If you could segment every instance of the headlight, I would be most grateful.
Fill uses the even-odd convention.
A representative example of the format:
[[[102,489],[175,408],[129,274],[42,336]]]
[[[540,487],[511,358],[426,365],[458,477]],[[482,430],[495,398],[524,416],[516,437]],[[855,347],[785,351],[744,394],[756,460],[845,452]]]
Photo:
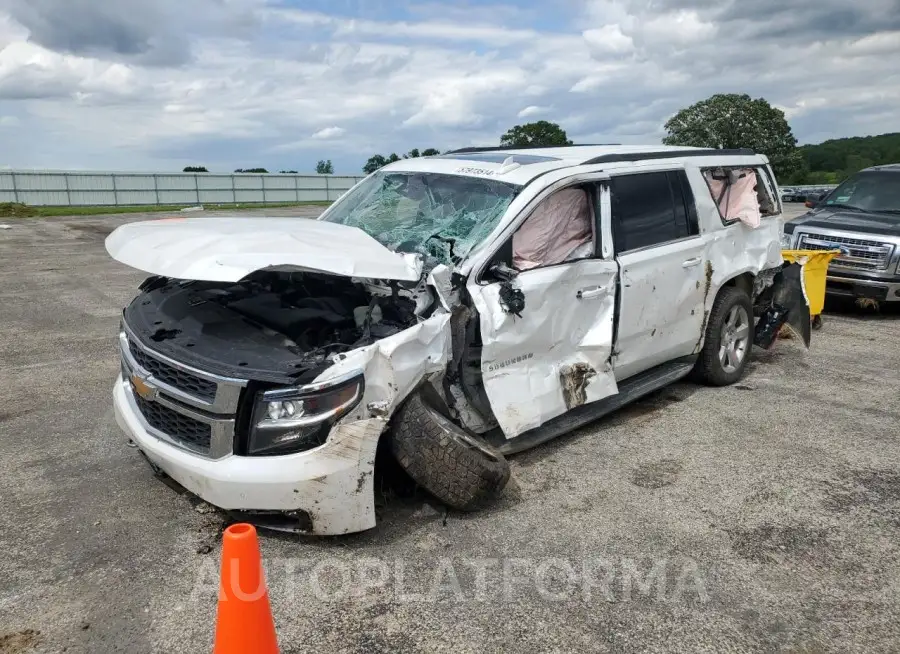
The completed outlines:
[[[787,232],[781,234],[781,245],[782,249],[790,249],[792,245],[793,235],[792,233],[785,233]]]
[[[354,408],[363,397],[364,381],[361,371],[321,384],[261,392],[257,396],[253,411],[247,455],[273,455],[294,453],[311,449],[323,444],[332,425]]]

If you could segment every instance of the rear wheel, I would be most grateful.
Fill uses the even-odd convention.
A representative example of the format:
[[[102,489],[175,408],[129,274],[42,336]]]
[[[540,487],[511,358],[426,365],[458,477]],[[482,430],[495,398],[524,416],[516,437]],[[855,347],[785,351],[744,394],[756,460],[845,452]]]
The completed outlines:
[[[718,386],[730,385],[736,382],[743,376],[752,346],[753,327],[752,318],[752,303],[746,292],[735,287],[724,287],[720,292],[711,310],[706,329],[705,342],[694,370],[695,377],[707,384]]]
[[[510,477],[509,464],[501,454],[481,439],[461,428],[427,404],[420,393],[413,393],[397,413],[390,437],[392,452],[400,465],[414,481],[449,506],[461,510],[473,510],[478,508],[504,488]]]

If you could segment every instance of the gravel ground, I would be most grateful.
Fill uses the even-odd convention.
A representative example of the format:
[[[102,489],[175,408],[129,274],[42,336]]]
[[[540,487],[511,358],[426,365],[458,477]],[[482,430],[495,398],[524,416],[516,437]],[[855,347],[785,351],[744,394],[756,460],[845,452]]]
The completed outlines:
[[[513,479],[500,501],[478,514],[447,513],[422,495],[387,485],[379,495],[379,526],[370,532],[341,538],[317,539],[260,534],[282,652],[551,651],[896,651],[900,646],[900,452],[897,446],[900,387],[900,310],[876,313],[833,304],[808,353],[794,341],[780,341],[772,352],[755,351],[749,374],[741,384],[724,390],[677,384],[594,425],[512,459]],[[113,227],[141,215],[21,220],[0,233],[0,551],[0,652],[208,652],[211,648],[222,515],[157,481],[114,424],[109,390],[119,365],[114,337],[120,311],[144,276],[109,259],[102,243]],[[284,216],[318,211],[312,208],[270,211]]]

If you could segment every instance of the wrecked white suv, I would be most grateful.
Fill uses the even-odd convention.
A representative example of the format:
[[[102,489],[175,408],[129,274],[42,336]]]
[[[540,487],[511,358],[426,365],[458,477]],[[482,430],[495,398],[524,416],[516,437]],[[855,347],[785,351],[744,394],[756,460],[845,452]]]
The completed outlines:
[[[375,526],[373,475],[379,441],[415,481],[451,507],[470,510],[503,488],[510,474],[505,455],[538,445],[687,375],[714,385],[734,384],[743,373],[753,341],[768,347],[782,323],[793,325],[809,343],[809,315],[797,272],[782,263],[780,198],[766,158],[749,152],[655,147],[577,146],[539,149],[471,149],[390,164],[359,183],[315,220],[296,218],[177,218],[121,225],[105,243],[114,259],[151,274],[124,313],[121,328],[121,374],[113,388],[117,422],[154,467],[203,500],[271,527],[320,534],[352,533]]]

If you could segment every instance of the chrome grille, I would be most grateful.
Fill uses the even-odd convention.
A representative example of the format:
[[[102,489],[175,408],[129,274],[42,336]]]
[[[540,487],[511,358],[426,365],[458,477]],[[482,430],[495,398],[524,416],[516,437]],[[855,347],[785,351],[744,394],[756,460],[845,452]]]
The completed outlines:
[[[215,459],[228,455],[233,451],[235,417],[241,392],[247,381],[219,376],[187,366],[145,347],[123,323],[123,331],[119,334],[123,377],[133,409],[139,414],[149,431],[158,438],[195,454]]]
[[[206,380],[169,365],[162,361],[141,350],[134,341],[129,341],[129,347],[132,355],[139,366],[148,372],[155,378],[178,389],[211,403],[216,399],[217,384],[210,380]]]
[[[835,259],[836,265],[848,268],[867,270],[885,270],[889,265],[894,246],[890,243],[842,236],[818,233],[800,233],[797,249],[822,250],[842,250],[842,254]]]
[[[135,394],[135,401],[139,410],[151,427],[161,432],[175,437],[188,448],[204,455],[209,453],[211,441],[212,429],[211,425],[185,415],[158,402],[148,401]]]

